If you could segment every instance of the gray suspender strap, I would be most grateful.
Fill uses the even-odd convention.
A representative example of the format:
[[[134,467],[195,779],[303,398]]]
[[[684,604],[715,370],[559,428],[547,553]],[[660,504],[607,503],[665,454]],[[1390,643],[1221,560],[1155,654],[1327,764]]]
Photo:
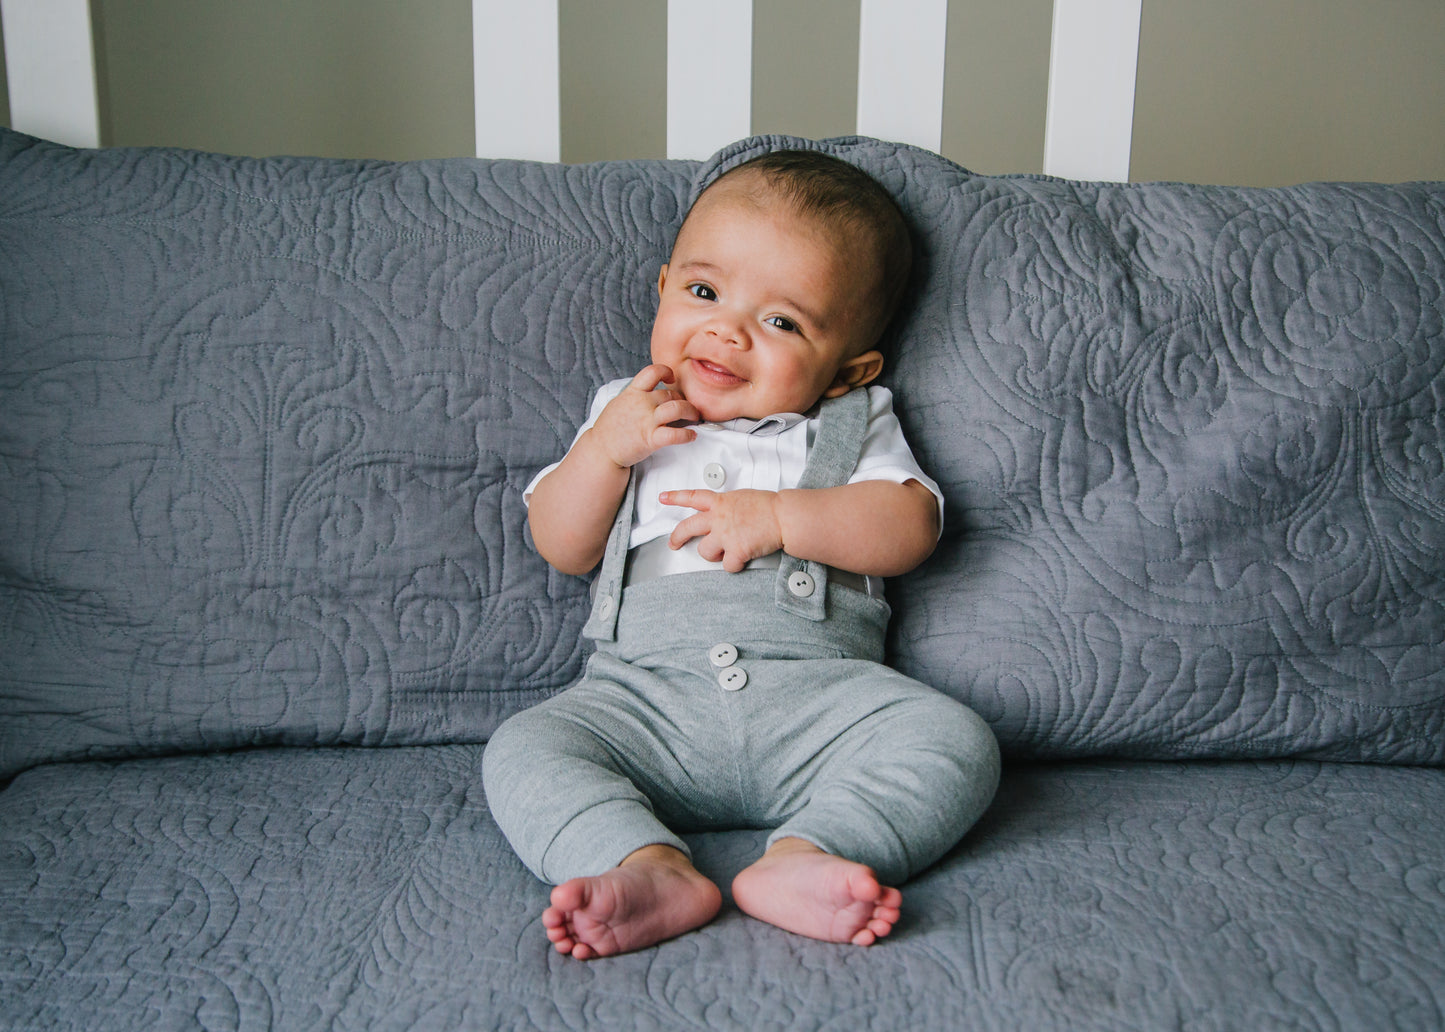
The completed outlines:
[[[869,413],[867,389],[854,389],[839,397],[824,401],[821,408],[819,428],[798,487],[810,489],[827,488],[846,484],[857,464],[865,437]],[[775,589],[775,600],[780,609],[819,622],[826,618],[826,599],[829,568],[825,565],[783,554]]]
[[[613,525],[595,583],[591,614],[582,632],[584,637],[601,641],[615,641],[635,500],[637,479],[635,471],[630,475],[627,488]]]

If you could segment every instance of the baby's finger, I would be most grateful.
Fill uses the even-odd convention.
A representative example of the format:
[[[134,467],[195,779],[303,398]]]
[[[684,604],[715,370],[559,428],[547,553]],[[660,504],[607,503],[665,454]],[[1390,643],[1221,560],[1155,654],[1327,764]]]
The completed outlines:
[[[690,508],[704,512],[710,510],[715,493],[704,489],[689,489],[683,490],[660,492],[659,501],[666,506],[676,506]]]
[[[729,556],[722,544],[709,534],[704,536],[698,541],[697,548],[698,554],[708,562],[722,563],[725,571],[730,572],[740,572],[743,566],[729,563]]]
[[[650,442],[656,449],[688,443],[696,439],[696,431],[688,427],[682,427],[666,425],[654,428],[649,437]]]
[[[707,518],[702,514],[696,514],[680,522],[674,529],[669,537],[669,544],[672,549],[679,549],[694,538],[706,535],[710,528]]]
[[[658,405],[654,411],[654,416],[660,424],[676,426],[700,423],[701,418],[700,414],[692,404],[679,397],[672,400],[665,401]]]
[[[653,363],[642,369],[632,380],[629,387],[646,392],[652,391],[660,384],[666,383],[670,384],[674,382],[674,376],[670,367],[659,363]]]
[[[680,395],[675,395],[672,399],[658,406],[656,412],[660,420],[673,425],[686,424],[697,424],[703,422],[702,414],[695,406]]]

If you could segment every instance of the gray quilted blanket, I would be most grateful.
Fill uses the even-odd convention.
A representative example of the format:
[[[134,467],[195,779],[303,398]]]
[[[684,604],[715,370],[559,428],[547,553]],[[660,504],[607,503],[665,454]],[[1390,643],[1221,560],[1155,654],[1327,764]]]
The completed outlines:
[[[960,849],[907,888],[905,919],[885,943],[868,950],[803,940],[728,910],[708,929],[636,954],[583,964],[553,953],[537,923],[547,890],[519,865],[491,821],[478,788],[479,747],[388,750],[293,750],[39,769],[23,776],[0,798],[0,1018],[6,1028],[97,1030],[441,1029],[635,1032],[639,1029],[821,1032],[845,1027],[893,1032],[1118,1032],[1174,1029],[1433,1030],[1445,1019],[1445,854],[1438,828],[1445,786],[1438,770],[1297,762],[1091,764],[1011,770],[990,813]],[[765,832],[691,835],[700,868],[725,883],[760,851]]]
[[[621,162],[582,166],[460,160],[407,163],[235,158],[168,150],[73,151],[0,130],[0,780],[0,969],[0,1025],[17,1028],[940,1029],[1440,1029],[1445,1018],[1445,513],[1445,184],[1320,184],[1268,191],[977,176],[924,152],[871,140],[747,140],[706,162]],[[920,273],[885,375],[917,455],[948,496],[946,537],[923,569],[890,583],[892,662],[980,711],[1014,762],[987,818],[943,863],[908,886],[906,917],[886,944],[866,951],[801,940],[728,911],[709,929],[634,955],[584,965],[552,955],[535,924],[546,890],[518,865],[488,817],[476,764],[497,722],[578,676],[587,583],[551,572],[526,542],[520,488],[568,445],[596,386],[644,364],[657,269],[697,185],[722,167],[780,143],[824,147],[862,165],[892,189],[917,230]],[[759,849],[759,832],[695,835],[701,866],[724,881]]]
[[[656,272],[697,181],[779,139],[748,140],[706,163],[624,162],[574,167],[467,160],[410,163],[236,159],[177,151],[72,151],[6,132],[0,139],[0,583],[0,774],[46,760],[273,744],[411,744],[483,740],[503,716],[576,678],[586,584],[552,574],[525,542],[520,487],[566,448],[597,384],[645,365]],[[1422,763],[1445,762],[1445,186],[1316,185],[1276,190],[1082,184],[1040,178],[975,176],[928,153],[866,139],[824,143],[892,187],[917,230],[922,272],[887,375],[917,454],[947,494],[950,523],[935,559],[894,586],[893,661],[984,714],[1012,756],[1261,757],[1289,755]]]

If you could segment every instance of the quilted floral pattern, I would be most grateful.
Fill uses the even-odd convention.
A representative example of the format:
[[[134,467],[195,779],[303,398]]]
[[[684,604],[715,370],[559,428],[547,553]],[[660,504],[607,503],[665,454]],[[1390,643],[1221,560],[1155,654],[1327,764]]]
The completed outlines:
[[[384,750],[264,750],[224,756],[43,767],[20,776],[0,801],[0,1012],[12,1027],[58,1029],[447,1029],[564,1030],[707,1029],[757,1032],[838,1029],[939,1030],[1436,1029],[1445,1015],[1445,843],[1436,829],[1445,789],[1438,771],[1386,766],[1292,763],[1058,765],[1010,771],[992,810],[959,849],[906,888],[906,917],[887,941],[869,950],[804,940],[743,916],[729,904],[709,928],[638,953],[584,965],[553,953],[537,921],[548,891],[519,865],[488,816],[477,786],[477,746]],[[761,849],[764,831],[691,836],[701,868],[725,882]]]
[[[7,134],[0,199],[3,353],[0,362],[1,649],[10,657],[1,684],[0,769],[12,770],[40,758],[277,743],[479,740],[510,710],[578,674],[581,582],[551,577],[524,542],[520,487],[569,440],[590,384],[638,364],[650,314],[646,299],[689,180],[685,169],[575,169],[455,162],[412,166],[244,161],[168,152],[77,153]]]
[[[644,363],[656,272],[691,193],[717,169],[787,139],[747,140],[707,164],[642,162],[570,167],[464,160],[396,164],[298,159],[262,161],[174,151],[71,151],[7,132],[0,143],[0,764],[9,773],[45,760],[272,744],[396,744],[482,741],[505,715],[567,684],[580,672],[585,583],[551,573],[526,543],[520,487],[566,447],[596,385]],[[1445,398],[1445,191],[1438,185],[1233,190],[1167,185],[1123,187],[972,175],[927,153],[861,139],[822,144],[871,170],[896,192],[918,229],[923,272],[888,375],[918,454],[948,493],[949,527],[932,561],[892,586],[894,662],[980,710],[1013,756],[1261,757],[1298,754],[1418,763],[1445,761]]]
[[[1173,186],[1109,187],[1040,180],[960,177],[946,210],[925,215],[930,241],[950,305],[921,309],[906,333],[898,378],[923,447],[956,499],[952,542],[922,574],[894,638],[898,662],[917,676],[948,684],[990,717],[1007,744],[1034,754],[1269,755],[1310,752],[1344,758],[1440,762],[1445,631],[1445,480],[1440,477],[1445,195],[1437,186],[1315,186],[1269,191]],[[913,341],[936,336],[947,361]]]

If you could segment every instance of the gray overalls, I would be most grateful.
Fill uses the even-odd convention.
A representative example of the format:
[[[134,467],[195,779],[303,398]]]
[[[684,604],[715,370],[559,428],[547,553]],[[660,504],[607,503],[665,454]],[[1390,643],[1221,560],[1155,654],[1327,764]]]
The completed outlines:
[[[829,580],[829,568],[782,554],[779,568],[684,573],[623,585],[635,490],[634,477],[609,538],[585,635],[598,642],[582,680],[570,689],[507,720],[484,751],[484,786],[494,817],[521,859],[540,879],[553,883],[610,870],[638,848],[661,843],[689,852],[675,831],[727,827],[776,827],[768,842],[791,835],[873,868],[884,884],[899,884],[941,857],[977,819],[993,797],[999,775],[998,745],[986,724],[963,704],[882,665],[889,608],[884,601]],[[846,483],[857,461],[868,417],[864,391],[854,391],[825,403],[800,486],[814,488]]]

